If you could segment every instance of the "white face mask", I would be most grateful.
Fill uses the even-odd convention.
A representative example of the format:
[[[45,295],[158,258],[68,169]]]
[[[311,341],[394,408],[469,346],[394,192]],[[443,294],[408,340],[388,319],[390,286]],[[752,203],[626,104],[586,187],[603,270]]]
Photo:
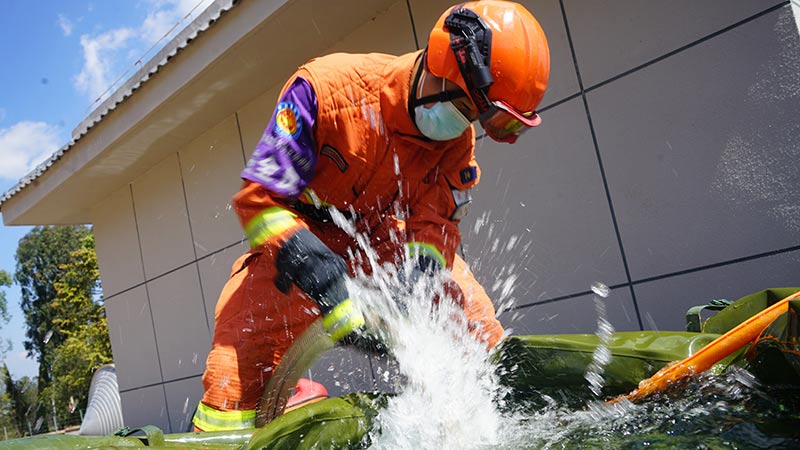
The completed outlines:
[[[415,119],[417,127],[421,133],[430,139],[437,141],[444,141],[454,139],[462,135],[471,123],[452,102],[448,101],[444,102],[439,101],[429,108],[419,105],[415,107]],[[420,86],[424,83],[425,72],[423,72],[422,79]],[[442,81],[442,91],[444,91],[444,78]]]

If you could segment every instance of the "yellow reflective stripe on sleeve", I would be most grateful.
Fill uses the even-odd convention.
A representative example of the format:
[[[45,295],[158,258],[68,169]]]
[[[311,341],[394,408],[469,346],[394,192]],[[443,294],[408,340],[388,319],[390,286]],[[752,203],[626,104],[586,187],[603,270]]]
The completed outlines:
[[[296,215],[285,209],[278,207],[270,207],[261,212],[250,220],[245,227],[245,233],[252,248],[256,248],[267,241],[271,238],[293,227],[297,222],[295,219]]]
[[[365,326],[365,319],[361,312],[356,308],[351,299],[346,299],[331,310],[328,314],[323,317],[323,326],[330,335],[332,340],[336,342],[356,329]]]
[[[221,411],[208,406],[201,402],[198,407],[193,419],[193,424],[203,431],[224,431],[246,429],[255,427],[255,422],[256,410]]]
[[[434,245],[420,242],[412,242],[407,244],[410,257],[425,256],[432,258],[440,264],[440,268],[446,267],[446,261],[444,257],[438,249]]]

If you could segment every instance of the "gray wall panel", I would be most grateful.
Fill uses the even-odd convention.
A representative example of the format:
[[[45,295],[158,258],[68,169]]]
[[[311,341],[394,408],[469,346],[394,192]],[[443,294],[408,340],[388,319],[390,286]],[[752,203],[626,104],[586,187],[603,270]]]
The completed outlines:
[[[186,208],[185,195],[178,157],[177,152],[161,161],[132,183],[134,209],[146,279],[152,279],[196,259],[190,227],[188,212]]]
[[[584,84],[589,87],[684,46],[783,2],[779,0],[685,0],[661,1],[621,0],[563,0]]]
[[[103,295],[107,297],[113,295],[140,284],[144,281],[144,271],[130,185],[126,185],[115,192],[111,193],[108,198],[95,206],[92,212],[92,222],[99,268],[101,273]]]
[[[800,41],[787,6],[598,89],[587,96],[633,281],[800,244],[800,189],[800,162],[800,79],[788,69],[797,68],[800,57]]]
[[[198,404],[203,395],[202,378],[199,376],[164,384],[166,400],[171,428],[171,432],[176,433],[187,432],[192,431],[193,427],[191,422]]]
[[[629,287],[611,289],[608,299],[601,299],[593,294],[587,294],[567,299],[539,304],[513,310],[503,313],[499,317],[503,326],[512,331],[513,335],[546,334],[579,333],[595,333],[598,328],[599,311],[604,311],[606,320],[613,326],[616,331],[632,331],[639,330],[639,325]],[[601,303],[600,307],[596,304],[597,300]]]
[[[705,304],[711,299],[722,298],[733,300],[769,287],[783,287],[800,286],[800,251],[794,251],[732,264],[653,281],[634,286],[645,329],[674,330],[681,330],[685,328],[685,312],[689,307]]]
[[[190,265],[152,281],[148,282],[152,310],[163,376],[165,381],[202,374],[205,368],[206,355],[210,348],[211,338],[207,324],[205,305],[201,294],[200,283],[196,264]]]
[[[121,391],[120,396],[125,426],[132,428],[138,428],[147,425],[154,425],[164,430],[169,430],[171,429],[164,391],[164,386],[160,384],[158,385],[127,391]]]
[[[118,382],[120,390],[124,390],[162,382],[162,377],[150,306],[145,286],[141,286],[106,300],[105,305]]]
[[[515,145],[499,144],[485,138],[478,143],[477,158],[482,170],[481,182],[476,189],[470,213],[461,223],[466,258],[476,275],[496,302],[503,301],[492,280],[515,274],[519,276],[513,295],[517,305],[588,291],[590,284],[596,280],[611,285],[627,282],[625,274],[582,101],[575,99],[543,113],[544,124],[522,136]]]

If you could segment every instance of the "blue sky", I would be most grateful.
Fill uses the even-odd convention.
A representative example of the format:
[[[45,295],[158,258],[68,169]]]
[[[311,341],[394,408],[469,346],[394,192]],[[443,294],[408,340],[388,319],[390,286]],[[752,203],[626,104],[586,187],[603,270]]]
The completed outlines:
[[[210,4],[212,0],[46,0],[39,1],[3,2],[4,14],[0,15],[0,53],[4,66],[0,73],[0,193],[12,188],[18,180],[58,149],[68,143],[73,129],[106,97],[136,69],[124,74],[139,60],[146,61],[187,24]],[[24,338],[24,321],[19,306],[19,287],[13,286],[5,291],[12,321],[0,324],[0,337],[11,340],[13,349],[6,354],[6,362],[13,377],[36,376],[38,368],[34,361],[26,358],[22,342]],[[0,227],[0,268],[14,275],[16,244],[31,227]]]

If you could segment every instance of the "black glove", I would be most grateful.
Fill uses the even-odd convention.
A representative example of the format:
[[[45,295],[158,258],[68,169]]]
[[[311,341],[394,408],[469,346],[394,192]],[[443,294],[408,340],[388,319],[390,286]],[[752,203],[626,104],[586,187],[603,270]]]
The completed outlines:
[[[440,265],[434,258],[424,255],[418,255],[413,257],[410,269],[403,268],[398,275],[400,286],[400,294],[405,297],[409,296],[417,285],[421,283],[429,284],[439,269]],[[398,301],[400,308],[405,310],[405,305]]]
[[[345,283],[347,268],[343,259],[331,251],[318,237],[308,230],[303,228],[293,234],[279,250],[276,261],[278,273],[275,283],[279,290],[287,294],[293,282],[318,304],[323,320],[323,326],[330,335],[332,340],[336,342],[364,327],[365,323],[364,316],[355,306],[350,298]]]
[[[369,355],[384,356],[389,352],[388,345],[380,338],[362,330],[358,330],[344,336],[338,343],[344,346],[350,346],[355,348],[360,351]]]

